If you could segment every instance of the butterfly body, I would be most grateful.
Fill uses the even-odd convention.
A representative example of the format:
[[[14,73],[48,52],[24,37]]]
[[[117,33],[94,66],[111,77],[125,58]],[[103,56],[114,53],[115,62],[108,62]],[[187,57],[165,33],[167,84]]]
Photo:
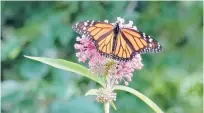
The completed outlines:
[[[144,33],[139,31],[132,27],[126,27],[122,25],[120,21],[118,21],[114,23],[103,22],[95,21],[91,20],[93,21],[82,21],[77,23],[73,25],[73,29],[78,33],[82,35],[85,35],[93,40],[97,49],[100,54],[106,57],[110,57],[116,60],[123,61],[128,61],[132,59],[136,54],[139,54],[153,52],[158,52],[162,50],[162,48],[160,44],[155,40],[148,35]]]
[[[114,45],[115,45],[116,41],[120,28],[119,29],[119,24],[117,22],[115,25],[114,31],[113,29],[114,33],[113,44]],[[115,51],[116,47],[114,46],[112,47],[112,51],[111,54]]]

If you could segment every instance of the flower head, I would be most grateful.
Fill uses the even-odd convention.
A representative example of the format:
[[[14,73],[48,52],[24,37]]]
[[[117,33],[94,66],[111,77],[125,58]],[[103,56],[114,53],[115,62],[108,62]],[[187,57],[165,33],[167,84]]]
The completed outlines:
[[[74,48],[78,50],[79,51],[75,54],[78,58],[79,62],[83,62],[88,61],[89,66],[89,70],[93,73],[100,76],[103,75],[105,75],[108,79],[108,84],[111,86],[115,86],[113,85],[118,84],[122,81],[124,81],[125,85],[128,85],[128,82],[130,82],[133,75],[134,70],[138,70],[142,69],[143,65],[141,61],[142,61],[140,54],[136,54],[132,60],[124,62],[125,61],[118,61],[109,57],[105,57],[103,56],[98,52],[96,47],[94,43],[90,37],[86,35],[82,35],[80,39],[80,37],[77,37],[77,41],[80,43],[75,44]],[[128,24],[124,24],[124,19],[123,19],[119,17],[117,18],[117,22],[118,22],[120,27],[125,28],[129,28],[137,30],[138,29],[134,26],[132,26],[133,24],[132,20],[131,22],[130,20]]]
[[[96,99],[98,102],[105,103],[109,102],[116,101],[116,93],[115,93],[111,90],[107,88],[99,88],[97,91],[97,95]]]

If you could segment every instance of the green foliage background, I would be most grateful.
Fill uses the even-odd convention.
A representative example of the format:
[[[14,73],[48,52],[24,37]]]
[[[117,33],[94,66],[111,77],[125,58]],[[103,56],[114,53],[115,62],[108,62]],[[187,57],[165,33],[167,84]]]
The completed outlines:
[[[107,19],[114,22],[118,16],[125,18],[125,20],[133,20],[138,29],[150,35],[160,42],[164,46],[164,51],[158,54],[153,54],[143,55],[144,68],[140,71],[136,71],[132,81],[129,86],[141,92],[150,98],[161,108],[167,113],[202,113],[202,96],[203,88],[202,73],[203,53],[202,49],[203,39],[203,9],[202,2],[149,2],[145,1],[135,2],[48,2],[4,2],[1,2],[1,44],[2,48],[1,55],[1,85],[2,89],[1,98],[1,109],[2,113],[103,113],[102,105],[95,102],[93,97],[85,97],[84,95],[89,89],[98,87],[99,85],[89,80],[74,73],[66,72],[41,63],[24,58],[23,55],[43,57],[57,58],[69,60],[74,62],[78,62],[75,53],[74,45],[76,41],[77,34],[73,31],[71,27],[73,23],[82,20],[102,20]],[[143,101],[125,92],[118,92],[116,105],[118,109],[117,111],[111,110],[112,113],[153,113],[152,109],[147,106]]]

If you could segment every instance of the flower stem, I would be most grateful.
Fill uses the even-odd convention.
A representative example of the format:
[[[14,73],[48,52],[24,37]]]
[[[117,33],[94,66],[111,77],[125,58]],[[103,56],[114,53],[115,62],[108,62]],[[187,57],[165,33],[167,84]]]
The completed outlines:
[[[110,105],[110,103],[106,102],[108,103],[104,103],[104,107],[105,113],[109,113]]]

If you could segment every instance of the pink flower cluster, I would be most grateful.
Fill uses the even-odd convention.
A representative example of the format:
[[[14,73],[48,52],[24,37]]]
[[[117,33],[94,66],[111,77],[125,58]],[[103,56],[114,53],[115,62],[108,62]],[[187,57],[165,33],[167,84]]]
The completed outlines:
[[[141,61],[142,60],[140,55],[139,54],[134,57],[131,61],[126,62],[122,62],[114,60],[115,59],[106,58],[102,56],[98,53],[96,48],[94,44],[91,40],[90,38],[86,37],[83,34],[82,38],[77,37],[77,41],[79,41],[80,42],[74,45],[74,47],[79,51],[75,54],[78,58],[79,62],[84,62],[87,60],[89,60],[88,65],[89,63],[90,71],[93,72],[95,74],[100,75],[104,75],[105,72],[108,71],[108,75],[112,80],[113,84],[120,84],[118,83],[122,80],[126,82],[125,83],[127,86],[129,81],[130,82],[133,75],[132,73],[133,73],[135,69],[139,70],[142,69],[143,65]],[[106,70],[107,68],[106,67],[109,62],[114,62],[114,64],[107,70]]]
[[[141,61],[142,60],[140,54],[138,54],[130,61],[125,62],[119,61],[113,60],[115,59],[107,58],[105,57],[100,55],[95,46],[93,41],[88,37],[87,37],[84,35],[81,36],[83,37],[77,37],[77,41],[80,42],[74,45],[74,46],[77,51],[76,55],[78,58],[79,62],[83,62],[88,61],[90,71],[97,75],[102,76],[106,74],[107,72],[107,75],[110,79],[109,83],[112,85],[117,84],[119,84],[120,81],[124,81],[126,86],[127,84],[128,86],[128,82],[130,82],[133,75],[132,73],[133,73],[135,69],[138,70],[142,69],[143,65]],[[130,25],[128,25],[129,26],[132,26],[132,23],[133,22],[129,22]],[[113,62],[112,64],[109,62]],[[126,28],[127,26],[126,24]]]
[[[122,79],[125,83],[125,85],[128,85],[128,82],[131,82],[132,79],[131,79],[133,75],[132,73],[133,73],[135,69],[138,70],[142,69],[143,65],[141,61],[142,60],[140,55],[139,54],[135,56],[131,61],[127,62],[117,62],[117,63],[114,67],[109,70],[109,76],[110,76],[114,79],[115,79],[114,83],[116,84],[120,84],[119,83]]]

